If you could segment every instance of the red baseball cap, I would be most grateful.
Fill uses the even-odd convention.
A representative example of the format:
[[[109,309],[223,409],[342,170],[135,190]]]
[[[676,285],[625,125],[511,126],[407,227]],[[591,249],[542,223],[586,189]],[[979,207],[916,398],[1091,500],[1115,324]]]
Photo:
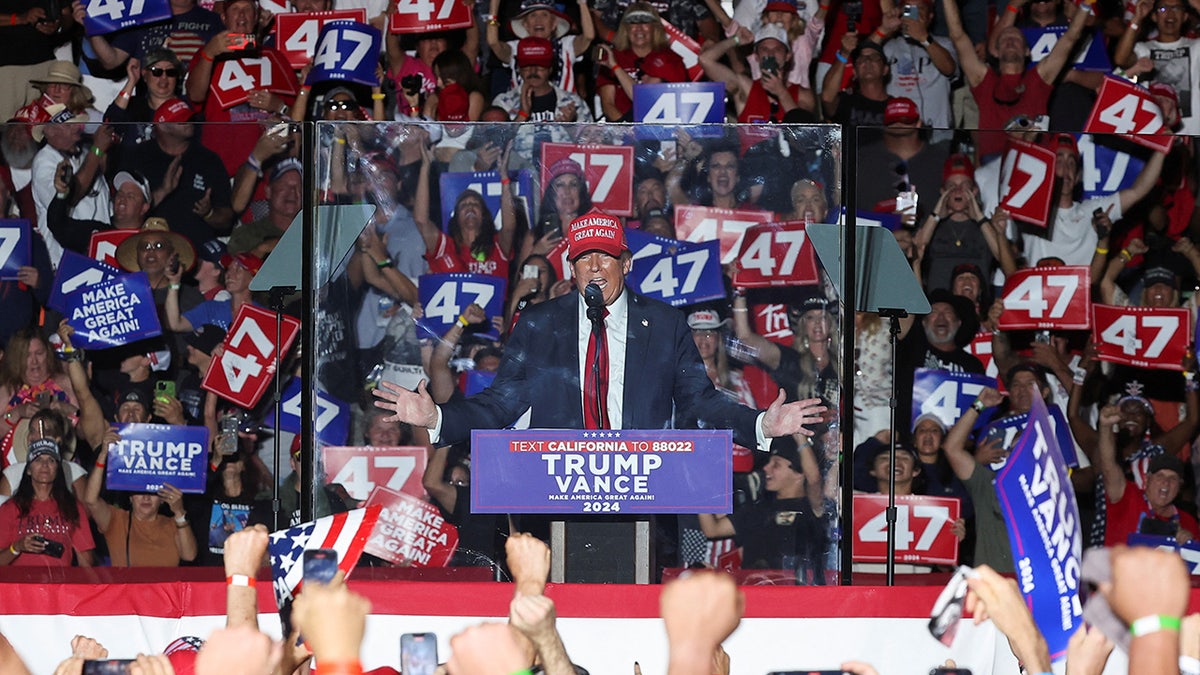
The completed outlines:
[[[195,110],[189,102],[180,98],[173,98],[164,102],[156,109],[154,117],[154,123],[182,123],[189,122],[195,114]]]
[[[626,243],[623,227],[619,219],[599,211],[593,211],[572,221],[568,227],[568,260],[573,261],[590,251],[599,251],[617,258],[622,253],[629,250]]]
[[[1045,147],[1057,153],[1061,149],[1067,149],[1075,156],[1079,158],[1080,154],[1075,137],[1068,133],[1055,133],[1049,135],[1045,141]]]
[[[687,69],[681,57],[672,51],[655,51],[648,55],[642,63],[642,71],[644,75],[658,78],[666,82],[685,82],[689,80]]]
[[[920,113],[918,107],[911,99],[903,97],[893,97],[889,99],[885,109],[884,120],[884,124],[888,125],[896,123],[914,124],[920,121]]]
[[[1151,82],[1148,88],[1151,94],[1157,97],[1164,97],[1172,100],[1178,108],[1179,100],[1177,90],[1172,85],[1161,82]]]
[[[539,37],[527,37],[521,39],[518,44],[517,55],[517,64],[518,68],[529,66],[539,66],[548,68],[552,67],[554,60],[552,43],[548,39]]]
[[[237,262],[241,266],[247,270],[253,275],[257,273],[261,268],[263,263],[262,259],[248,253],[239,253],[237,254],[227,254],[221,257],[221,266],[228,270],[233,262]]]
[[[944,164],[942,178],[943,182],[953,175],[962,175],[974,180],[974,167],[969,156],[962,153],[956,153],[948,157]]]

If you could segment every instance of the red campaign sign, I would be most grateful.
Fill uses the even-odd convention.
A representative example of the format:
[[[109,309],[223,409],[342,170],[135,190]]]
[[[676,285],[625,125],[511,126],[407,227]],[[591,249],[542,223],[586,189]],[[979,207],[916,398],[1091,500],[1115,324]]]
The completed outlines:
[[[742,249],[742,242],[746,233],[752,226],[772,222],[775,218],[773,212],[762,210],[747,210],[712,207],[680,205],[675,208],[675,222],[676,236],[679,240],[693,242],[720,241],[721,265],[733,263]]]
[[[964,351],[976,357],[983,365],[985,369],[985,375],[994,378],[998,378],[998,368],[995,363],[993,355],[992,332],[984,330],[980,330],[973,339],[971,343],[964,347]]]
[[[817,284],[819,280],[813,247],[806,234],[806,224],[801,221],[788,221],[754,226],[747,229],[737,256],[732,280],[733,286],[749,288]]]
[[[1000,315],[998,328],[1002,330],[1027,329],[1082,330],[1091,329],[1090,272],[1088,266],[1066,266],[1032,268],[1020,270],[1007,277],[1001,297],[1004,303],[1004,312]]]
[[[662,24],[667,36],[670,49],[681,57],[692,81],[699,81],[704,77],[703,68],[699,62],[700,44],[688,35],[680,30],[665,19],[661,17]]]
[[[139,232],[135,229],[118,229],[92,233],[88,250],[88,256],[118,269],[122,269],[116,258],[116,249],[123,240]]]
[[[326,23],[336,20],[351,20],[366,24],[366,10],[362,8],[353,9],[311,12],[290,12],[277,15],[275,21],[276,44],[286,58],[291,68],[302,69],[309,61],[315,52],[318,37],[321,29]]]
[[[1156,133],[1165,128],[1161,109],[1149,91],[1124,79],[1106,75],[1097,96],[1096,102],[1083,129],[1086,133],[1123,135],[1130,141],[1163,153],[1170,151],[1173,139],[1172,135]]]
[[[1119,307],[1094,304],[1092,309],[1094,317],[1092,339],[1101,360],[1143,368],[1182,371],[1184,358],[1192,341],[1192,326],[1188,308]]]
[[[569,242],[566,236],[560,238],[559,242],[545,255],[557,274],[558,279],[570,280],[573,276],[571,266],[567,258],[568,254]]]
[[[896,497],[897,518],[896,525],[896,562],[930,565],[956,565],[958,561],[958,541],[952,530],[953,523],[960,517],[960,504],[958,498],[907,495]],[[853,562],[887,562],[887,531],[886,512],[889,497],[881,494],[854,494],[853,499]]]
[[[1046,228],[1054,190],[1056,154],[1049,149],[1023,141],[1008,139],[1003,157],[1000,190],[1001,197],[1000,204],[1012,217]]]
[[[584,144],[544,143],[542,147],[540,180],[543,186],[549,186],[549,168],[560,159],[571,159],[583,167],[586,181],[594,207],[609,214],[629,217],[633,212],[634,147],[630,146],[615,146]]]
[[[286,56],[278,50],[265,48],[258,57],[244,57],[218,61],[214,70],[209,88],[219,106],[223,108],[229,108],[246,101],[251,91],[264,90],[285,96],[295,96],[300,89],[295,73]]]
[[[422,33],[472,27],[471,9],[473,5],[459,0],[399,0],[389,22],[389,32],[394,33]]]
[[[253,408],[262,397],[275,374],[276,318],[273,312],[244,303],[239,310],[223,344],[224,350],[220,357],[212,360],[201,384],[202,388],[212,392],[244,408]],[[286,355],[300,331],[300,321],[284,315],[280,334],[282,338],[282,356]]]
[[[258,4],[261,11],[268,12],[276,16],[293,12],[289,0],[258,0]]]
[[[325,446],[323,450],[324,484],[340,484],[352,498],[358,501],[366,501],[378,486],[422,499],[426,494],[422,484],[422,479],[427,462],[427,453],[424,447],[359,447]]]
[[[444,519],[437,506],[407,494],[397,492],[380,487],[373,492],[368,500],[368,506],[382,505],[382,511],[363,551],[399,565],[422,567],[446,567],[458,544],[458,530]]]

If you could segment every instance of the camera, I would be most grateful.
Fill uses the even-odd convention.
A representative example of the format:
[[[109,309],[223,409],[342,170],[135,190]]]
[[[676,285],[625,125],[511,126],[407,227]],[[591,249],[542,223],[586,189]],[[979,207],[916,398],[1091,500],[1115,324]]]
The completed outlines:
[[[414,96],[418,94],[422,87],[424,80],[422,76],[418,74],[410,74],[401,78],[401,87],[407,96]]]
[[[760,68],[763,73],[778,74],[779,68],[778,62],[775,56],[772,55],[763,57],[760,62]]]
[[[257,38],[254,34],[246,33],[228,33],[229,40],[228,45],[231,50],[236,50],[240,51],[249,50],[254,50],[257,46]]]
[[[65,552],[65,546],[60,542],[50,540],[38,535],[37,540],[44,544],[43,554],[52,557],[57,557],[61,558]]]
[[[903,8],[901,15],[901,18],[916,21],[920,20],[920,10],[918,5],[912,4],[906,4]]]
[[[857,24],[861,19],[863,11],[863,4],[862,0],[851,0],[842,4],[842,9],[845,13],[847,17],[847,31],[851,33],[856,33]]]

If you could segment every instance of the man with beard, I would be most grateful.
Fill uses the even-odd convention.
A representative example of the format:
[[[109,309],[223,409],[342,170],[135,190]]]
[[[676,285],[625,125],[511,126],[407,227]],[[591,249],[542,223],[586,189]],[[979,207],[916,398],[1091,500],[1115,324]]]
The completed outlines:
[[[32,127],[33,140],[39,142],[45,139],[45,146],[35,155],[32,165],[32,192],[37,212],[36,229],[45,242],[52,263],[56,268],[62,256],[63,248],[50,231],[46,213],[52,200],[56,195],[55,178],[61,171],[68,171],[75,177],[70,182],[71,217],[81,220],[93,220],[108,223],[110,216],[110,193],[108,183],[104,176],[104,154],[114,141],[111,131],[106,125],[98,129],[89,152],[82,146],[86,116],[76,114],[61,104],[54,104],[45,109],[49,117],[49,122]]]
[[[228,248],[231,254],[248,253],[263,259],[270,253],[291,224],[302,207],[302,165],[298,159],[288,158],[277,163],[271,171],[270,180],[265,190],[268,211],[263,217],[255,221],[235,227],[229,239]]]
[[[911,407],[914,372],[916,368],[930,368],[954,372],[985,373],[981,362],[962,348],[974,338],[980,324],[972,303],[966,298],[953,295],[945,289],[936,289],[928,295],[932,310],[916,326],[914,317],[910,316],[901,320],[901,331],[895,375],[897,382],[898,397],[897,410],[908,411]]]
[[[512,153],[528,157],[533,156],[535,136],[548,135],[547,140],[554,142],[571,142],[569,132],[559,123],[572,122],[590,123],[594,120],[589,107],[581,97],[554,85],[550,80],[554,57],[551,42],[545,38],[527,37],[518,42],[516,61],[522,81],[521,86],[504,92],[495,97],[492,103],[508,112],[511,120],[538,124],[522,124],[517,133]]]
[[[1099,463],[1106,496],[1107,520],[1104,542],[1107,547],[1124,545],[1129,534],[1138,533],[1172,537],[1181,544],[1191,541],[1198,531],[1196,518],[1174,505],[1186,477],[1182,461],[1170,454],[1159,454],[1150,459],[1140,489],[1138,483],[1130,484],[1125,468],[1117,456],[1117,434],[1112,430],[1119,425],[1123,417],[1118,406],[1105,406],[1100,412]]]
[[[951,0],[943,0],[943,9],[950,36],[955,45],[961,69],[979,109],[979,129],[998,130],[1019,113],[1034,116],[1045,114],[1054,82],[1067,63],[1068,58],[1084,29],[1089,13],[1085,11],[1077,12],[1068,30],[1056,43],[1050,53],[1032,68],[1026,69],[1030,51],[1022,30],[1013,26],[1003,29],[995,40],[999,67],[993,70],[977,53],[974,44],[963,28],[957,3]],[[980,159],[1003,151],[1003,136],[998,134],[979,134],[976,141]]]
[[[1148,77],[1156,83],[1172,85],[1177,93],[1178,111],[1182,126],[1177,132],[1187,135],[1200,134],[1200,89],[1196,80],[1200,75],[1200,48],[1195,37],[1185,37],[1189,15],[1189,3],[1182,0],[1141,0],[1135,6],[1133,19],[1117,44],[1113,60],[1114,65],[1127,69],[1133,67],[1139,59],[1148,58],[1153,62],[1153,70]],[[1150,18],[1158,33],[1151,39],[1137,41],[1141,26],[1148,26],[1146,18]]]

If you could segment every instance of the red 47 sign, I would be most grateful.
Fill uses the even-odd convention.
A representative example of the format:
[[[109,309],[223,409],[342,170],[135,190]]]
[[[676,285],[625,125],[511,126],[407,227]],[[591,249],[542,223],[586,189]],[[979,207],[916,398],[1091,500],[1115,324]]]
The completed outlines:
[[[224,352],[219,358],[213,359],[201,384],[202,388],[212,392],[244,408],[253,408],[265,392],[275,372],[276,319],[274,314],[265,309],[245,304],[240,309],[224,342]],[[285,315],[281,329],[282,354],[285,355],[300,331],[300,321]]]
[[[700,44],[663,18],[660,18],[667,36],[670,49],[681,57],[692,81],[699,81],[703,76],[703,68],[699,62]]]
[[[971,343],[964,347],[964,351],[976,357],[983,365],[985,369],[985,375],[994,378],[998,378],[998,368],[994,361],[992,339],[992,331],[980,330],[973,339]]]
[[[354,500],[366,501],[377,486],[423,499],[426,494],[421,482],[427,461],[427,453],[423,447],[355,447],[325,446],[323,452],[324,484],[340,484]]]
[[[466,28],[472,26],[471,10],[472,4],[465,3],[461,0],[399,0],[389,22],[389,32],[394,33],[419,33]]]
[[[1084,128],[1084,132],[1102,134],[1122,134],[1135,143],[1164,153],[1170,150],[1173,138],[1169,135],[1158,134],[1164,126],[1161,109],[1148,90],[1121,78],[1105,76],[1094,106]]]
[[[733,285],[741,287],[764,287],[815,284],[819,282],[813,248],[807,237],[804,224],[801,220],[752,226],[745,231],[736,261],[737,265],[733,277]]]
[[[1025,329],[1091,329],[1090,273],[1088,266],[1069,266],[1064,267],[1044,267],[1021,270],[1010,275],[1006,280],[1002,295],[1004,311],[999,318],[1000,330]]]
[[[1184,308],[1119,307],[1094,305],[1093,340],[1101,360],[1138,367],[1179,371],[1183,371],[1183,359],[1192,340],[1189,311]]]
[[[1047,148],[1023,141],[1009,139],[1003,156],[1000,189],[1000,206],[1008,211],[1013,217],[1045,228],[1053,195],[1056,155]]]
[[[121,230],[111,230],[93,233],[90,239],[88,253],[89,257],[119,269],[121,267],[116,258],[116,250],[120,243],[139,231],[134,229],[123,229]]]
[[[897,516],[896,527],[896,561],[900,562],[933,565],[956,565],[958,560],[958,541],[952,531],[953,522],[959,518],[960,504],[957,498],[906,495],[896,497]],[[887,531],[886,512],[889,497],[879,494],[855,494],[853,498],[853,561],[858,562],[887,562]]]
[[[287,58],[280,52],[274,49],[266,48],[258,57],[244,57],[219,61],[215,67],[210,85],[210,92],[222,108],[228,108],[246,101],[250,91],[263,90],[286,96],[294,96],[299,92],[297,79]]]
[[[609,214],[627,216],[633,214],[633,183],[634,163],[632,146],[579,145],[556,143],[543,143],[542,148],[542,169],[540,178],[544,190],[549,184],[549,168],[560,159],[572,159],[584,169],[585,178],[594,207]]]
[[[290,12],[277,15],[275,21],[276,44],[283,53],[291,67],[295,69],[302,69],[314,54],[318,37],[322,26],[330,21],[347,19],[366,24],[366,10],[362,8],[353,9],[312,12]]]
[[[732,263],[738,259],[739,252],[743,251],[743,240],[747,231],[754,225],[768,223],[774,220],[774,214],[768,211],[724,209],[725,208],[695,206],[677,206],[675,210],[675,221],[676,235],[678,239],[691,242],[720,241],[721,265]]]

